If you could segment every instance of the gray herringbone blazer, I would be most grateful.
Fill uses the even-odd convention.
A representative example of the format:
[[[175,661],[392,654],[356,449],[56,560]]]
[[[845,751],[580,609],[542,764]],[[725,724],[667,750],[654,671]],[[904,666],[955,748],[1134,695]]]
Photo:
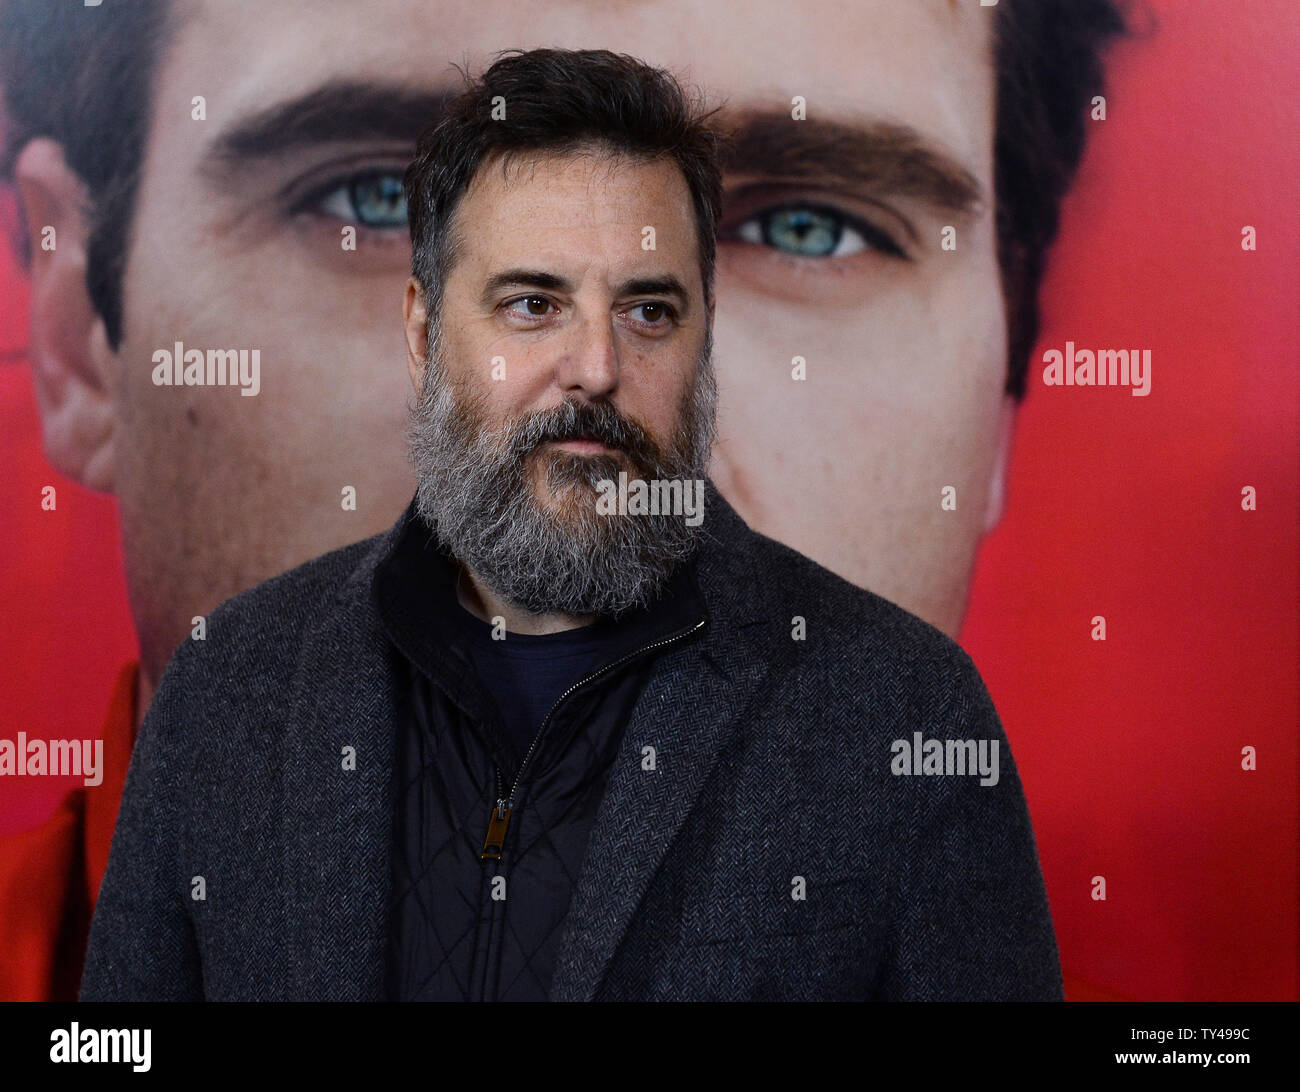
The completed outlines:
[[[662,655],[626,729],[574,893],[552,985],[552,999],[1059,999],[1062,991],[1056,947],[1026,806],[998,717],[971,661],[957,645],[927,624],[749,529],[710,484],[697,576],[711,617],[703,639]],[[82,999],[380,999],[382,991],[389,895],[395,675],[371,596],[371,576],[392,531],[310,562],[227,601],[209,620],[207,640],[183,643],[168,664],[136,745],[89,942]],[[957,771],[897,773],[895,740],[919,743],[928,740],[998,741],[1001,761],[996,785]],[[341,759],[355,747],[355,770]]]

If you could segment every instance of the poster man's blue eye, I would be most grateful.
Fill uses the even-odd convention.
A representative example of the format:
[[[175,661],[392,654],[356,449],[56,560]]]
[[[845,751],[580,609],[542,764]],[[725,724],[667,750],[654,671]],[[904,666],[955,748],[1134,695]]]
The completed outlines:
[[[818,257],[829,256],[836,251],[844,231],[843,220],[823,211],[809,208],[775,210],[760,217],[763,241],[767,244],[797,255]]]
[[[356,220],[367,227],[379,229],[406,226],[407,214],[402,178],[391,172],[360,175],[350,180],[347,187],[349,200]]]
[[[339,175],[317,188],[291,209],[294,214],[308,211],[350,224],[356,224],[367,230],[382,232],[407,228],[407,212],[403,184],[403,172],[399,169],[370,169],[350,174]]]
[[[887,233],[860,219],[830,207],[814,204],[788,204],[755,212],[735,230],[735,237],[744,242],[768,247],[796,257],[817,258],[836,258],[849,256],[870,249],[895,257],[905,257],[904,253]]]

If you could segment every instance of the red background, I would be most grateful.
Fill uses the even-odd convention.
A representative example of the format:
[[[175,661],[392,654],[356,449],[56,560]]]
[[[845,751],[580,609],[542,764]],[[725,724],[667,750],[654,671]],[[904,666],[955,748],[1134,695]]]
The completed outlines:
[[[983,549],[963,641],[982,671],[1011,738],[1027,792],[1066,972],[1106,993],[1141,999],[1281,999],[1297,997],[1297,727],[1300,714],[1300,270],[1298,225],[1300,9],[1293,1],[1162,0],[1155,36],[1125,43],[1113,53],[1107,121],[1097,124],[1078,184],[1065,205],[1063,228],[1043,297],[1045,323],[1039,347],[1151,348],[1152,394],[1137,399],[1121,388],[1043,388],[1037,363],[1018,427],[1007,518]],[[24,360],[26,285],[0,246],[0,560],[0,677],[4,736],[81,737],[98,732],[118,665],[134,655],[113,500],[84,491],[53,472],[40,451],[39,421]],[[49,816],[76,779],[24,779],[0,782],[0,835],[26,830]],[[40,510],[40,488],[58,487],[58,512]],[[1258,230],[1258,252],[1240,249],[1245,224]],[[1257,748],[1258,770],[1241,770],[1241,747]],[[1240,509],[1245,484],[1258,490],[1258,511]],[[1108,640],[1091,640],[1091,618],[1106,617]],[[1091,898],[1093,876],[1106,877],[1107,901]]]

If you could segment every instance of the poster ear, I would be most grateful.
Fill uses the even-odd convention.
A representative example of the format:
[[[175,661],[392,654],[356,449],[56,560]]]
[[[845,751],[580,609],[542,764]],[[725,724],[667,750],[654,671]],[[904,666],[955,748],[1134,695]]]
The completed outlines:
[[[40,137],[26,144],[15,163],[14,173],[30,259],[30,286],[28,354],[47,456],[58,471],[92,489],[111,491],[113,486],[112,453],[116,410],[107,378],[115,361],[102,320],[91,303],[86,283],[87,213],[89,202],[84,183],[66,164],[60,144]]]
[[[984,519],[983,533],[987,534],[997,527],[1005,511],[1007,488],[1012,446],[1017,415],[1018,403],[1014,397],[1008,394],[1003,397],[995,440],[996,450],[988,484],[986,513]]]

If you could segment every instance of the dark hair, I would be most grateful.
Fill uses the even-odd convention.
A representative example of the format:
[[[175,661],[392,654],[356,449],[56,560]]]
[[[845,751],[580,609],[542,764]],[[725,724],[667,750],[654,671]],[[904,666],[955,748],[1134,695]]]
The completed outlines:
[[[60,144],[69,167],[83,180],[88,191],[87,290],[92,304],[104,322],[109,345],[116,350],[122,337],[122,278],[129,248],[135,201],[151,116],[150,87],[170,24],[170,0],[135,0],[107,9],[47,0],[0,0],[0,69],[5,105],[4,147],[0,152],[0,180],[11,181],[16,157],[30,140],[46,135]],[[26,237],[19,232],[19,253],[24,262],[30,261]]]
[[[0,73],[8,114],[4,148],[0,155],[0,179],[10,179],[17,154],[30,139],[47,135],[62,145],[69,165],[85,180],[93,201],[87,275],[89,296],[104,321],[111,347],[120,344],[122,315],[121,283],[145,138],[151,114],[150,85],[169,24],[170,0],[136,0],[116,5],[111,18],[93,18],[102,10],[60,0],[0,0]],[[1022,398],[1029,360],[1040,326],[1038,295],[1049,248],[1058,233],[1060,202],[1076,174],[1087,137],[1087,110],[1092,97],[1103,92],[1102,53],[1111,40],[1127,32],[1124,12],[1131,0],[1002,0],[994,10],[994,56],[997,104],[994,151],[998,255],[1008,319],[1009,350],[1006,390]]]
[[[994,162],[998,259],[1007,314],[1008,360],[1006,390],[1018,400],[1025,395],[1029,359],[1038,337],[1040,322],[1039,294],[1049,249],[1058,234],[1061,201],[1075,177],[1087,141],[1088,107],[1105,86],[1102,53],[1110,40],[1128,32],[1124,11],[1115,0],[1002,0],[994,26],[996,101]]]
[[[516,155],[527,153],[562,154],[589,150],[646,161],[660,159],[675,163],[686,180],[695,213],[700,265],[706,298],[711,300],[716,251],[716,229],[722,202],[720,155],[722,141],[701,105],[690,102],[672,75],[629,56],[604,50],[533,49],[502,52],[479,79],[467,79],[464,91],[448,102],[439,121],[423,134],[405,176],[405,195],[412,245],[412,273],[425,289],[430,317],[438,315],[443,283],[456,258],[455,211],[476,174],[486,164],[499,162],[504,170]]]

